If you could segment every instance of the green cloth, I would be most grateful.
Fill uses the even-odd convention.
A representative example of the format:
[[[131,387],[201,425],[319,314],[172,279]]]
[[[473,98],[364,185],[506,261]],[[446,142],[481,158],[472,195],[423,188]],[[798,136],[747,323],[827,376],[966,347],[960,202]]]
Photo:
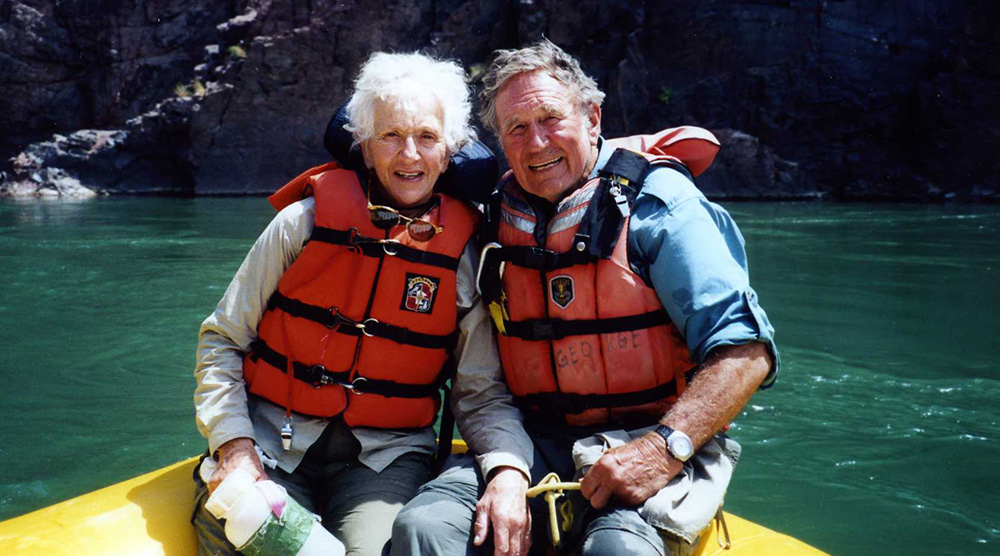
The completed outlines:
[[[295,556],[308,538],[317,519],[315,515],[306,510],[292,498],[288,497],[280,520],[271,513],[261,527],[251,536],[247,543],[237,549],[246,556]]]

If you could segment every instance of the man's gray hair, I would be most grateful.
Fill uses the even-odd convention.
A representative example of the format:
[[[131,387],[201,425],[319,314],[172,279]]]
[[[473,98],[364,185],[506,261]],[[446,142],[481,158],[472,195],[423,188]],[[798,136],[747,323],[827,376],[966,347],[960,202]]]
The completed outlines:
[[[496,111],[496,98],[499,91],[508,80],[520,74],[541,70],[575,90],[577,107],[585,114],[592,105],[600,106],[605,95],[598,87],[596,81],[584,73],[577,60],[546,38],[534,45],[516,50],[500,50],[483,77],[484,88],[481,95],[484,104],[479,114],[483,125],[499,138],[500,134]]]
[[[424,93],[430,93],[440,102],[443,114],[444,137],[449,153],[454,153],[467,143],[477,138],[470,122],[472,108],[468,86],[463,68],[455,62],[436,59],[419,53],[400,54],[379,52],[372,55],[363,65],[355,82],[355,90],[346,108],[348,121],[344,128],[351,132],[356,145],[368,140],[374,136],[375,105],[377,100],[397,102],[405,109],[409,107]]]

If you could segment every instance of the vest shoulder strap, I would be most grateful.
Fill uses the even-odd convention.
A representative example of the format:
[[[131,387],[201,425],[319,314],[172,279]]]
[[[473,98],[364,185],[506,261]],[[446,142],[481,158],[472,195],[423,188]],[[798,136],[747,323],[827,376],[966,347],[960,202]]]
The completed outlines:
[[[331,170],[339,169],[340,167],[335,161],[313,167],[303,172],[280,188],[268,198],[271,205],[278,211],[293,203],[309,197],[313,195],[310,179],[312,177]]]
[[[510,184],[514,182],[513,172],[509,170],[501,177],[497,185],[485,203],[483,213],[483,221],[480,230],[480,239],[482,245],[487,245],[498,241],[501,216],[501,207],[503,191]]]
[[[708,130],[693,126],[681,126],[663,130],[655,134],[632,136],[607,140],[606,144],[614,148],[624,148],[656,158],[668,158],[684,164],[693,177],[697,177],[710,166],[721,147],[717,138]]]

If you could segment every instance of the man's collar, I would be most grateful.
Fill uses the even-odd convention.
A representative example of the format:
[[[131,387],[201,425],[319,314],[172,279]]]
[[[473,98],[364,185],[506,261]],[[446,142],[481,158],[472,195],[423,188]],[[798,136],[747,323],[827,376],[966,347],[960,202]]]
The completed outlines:
[[[605,142],[603,138],[599,136],[597,145],[598,151],[597,160],[590,174],[588,179],[593,179],[597,177],[599,170],[605,166],[613,153],[613,149],[605,147]]]

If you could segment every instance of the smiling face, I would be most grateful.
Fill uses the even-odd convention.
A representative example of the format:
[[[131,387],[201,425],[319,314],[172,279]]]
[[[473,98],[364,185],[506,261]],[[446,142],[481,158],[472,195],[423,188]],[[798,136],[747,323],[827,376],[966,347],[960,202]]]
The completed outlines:
[[[496,112],[503,148],[509,164],[520,185],[528,192],[554,202],[584,183],[596,161],[601,112],[599,106],[593,105],[584,113],[579,109],[573,89],[541,70],[517,75],[503,85],[496,96]]]
[[[431,198],[436,181],[447,166],[449,157],[444,137],[443,110],[440,103],[432,95],[426,94],[410,100],[405,105],[392,99],[376,101],[374,112],[374,136],[361,145],[366,166],[374,171],[386,197],[393,206],[403,209],[424,203]]]

